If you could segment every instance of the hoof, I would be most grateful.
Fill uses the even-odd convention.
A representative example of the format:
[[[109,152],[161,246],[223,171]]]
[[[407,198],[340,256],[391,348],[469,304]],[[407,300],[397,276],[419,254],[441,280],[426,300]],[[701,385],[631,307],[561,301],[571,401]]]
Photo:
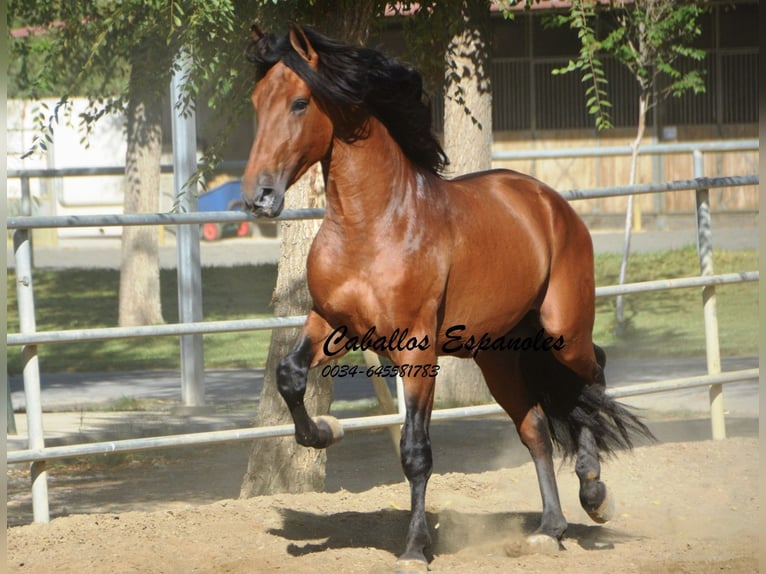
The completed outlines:
[[[615,506],[615,501],[609,490],[607,488],[605,497],[601,504],[596,509],[588,510],[590,509],[585,509],[588,514],[593,521],[599,524],[603,524],[608,522],[613,519],[616,513]]]
[[[503,549],[506,555],[513,558],[534,554],[547,555],[557,555],[561,548],[559,541],[554,537],[539,532],[528,536],[524,539],[515,539],[504,544]]]
[[[395,574],[420,574],[428,572],[429,570],[427,562],[415,559],[398,559],[394,570]]]
[[[529,554],[534,554],[553,555],[558,554],[560,547],[559,541],[553,537],[545,534],[537,533],[527,537],[525,541],[526,553]]]
[[[340,441],[344,438],[344,430],[337,418],[326,415],[315,417],[314,421],[320,429],[323,429],[330,433],[331,437],[330,441],[327,446],[334,444]]]

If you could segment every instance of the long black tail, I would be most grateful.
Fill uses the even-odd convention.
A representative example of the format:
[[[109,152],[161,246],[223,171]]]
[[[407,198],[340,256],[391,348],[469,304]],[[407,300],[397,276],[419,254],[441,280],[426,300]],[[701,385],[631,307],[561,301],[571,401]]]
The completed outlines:
[[[600,452],[610,456],[617,450],[633,448],[635,439],[642,438],[655,441],[655,437],[643,422],[624,405],[606,395],[604,386],[599,384],[586,384],[569,369],[557,361],[550,352],[523,353],[522,371],[528,390],[540,404],[546,414],[552,439],[559,447],[566,458],[574,456],[578,448],[578,438],[582,427],[591,430]],[[601,348],[594,345],[598,363],[604,368],[606,360],[605,354]]]

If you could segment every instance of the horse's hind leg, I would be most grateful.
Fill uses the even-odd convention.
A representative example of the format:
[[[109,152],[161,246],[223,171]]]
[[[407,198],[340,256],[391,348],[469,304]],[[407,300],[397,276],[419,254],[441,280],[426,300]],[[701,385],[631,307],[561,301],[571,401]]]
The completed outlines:
[[[612,519],[615,510],[614,501],[601,477],[600,451],[594,431],[582,424],[578,423],[576,461],[575,470],[580,482],[579,495],[581,506],[596,523],[605,523]],[[582,381],[592,388],[582,388],[581,392],[597,397],[602,393],[605,386],[603,366],[603,353],[600,354],[601,362],[597,362],[594,347],[589,336],[587,339],[590,352],[563,354],[565,358],[557,357],[560,362],[574,371],[573,364],[581,368],[578,374],[580,381],[572,380],[571,385],[582,385]],[[572,374],[563,378],[565,382],[572,379]]]
[[[579,498],[582,507],[596,523],[605,523],[613,518],[615,511],[614,501],[605,484],[600,478],[601,470],[598,451],[592,431],[584,427],[580,432],[575,470],[580,482]]]
[[[558,549],[558,542],[562,537],[567,527],[567,522],[561,509],[552,456],[553,452],[552,442],[545,414],[529,395],[523,380],[519,363],[519,354],[505,352],[488,352],[479,354],[476,360],[481,369],[488,387],[497,401],[513,420],[521,440],[529,451],[535,465],[543,506],[541,524],[535,535],[528,538],[528,543],[545,552]]]
[[[564,346],[550,350],[559,362],[570,369],[579,380],[570,384],[594,385],[597,389],[584,389],[583,393],[602,392],[605,385],[604,370],[605,357],[602,350],[593,344],[592,337],[595,309],[593,275],[583,271],[593,264],[572,255],[563,258],[550,278],[547,292],[540,309],[540,322],[546,333],[555,339],[562,338]],[[595,522],[603,523],[611,519],[614,511],[613,499],[609,496],[605,485],[600,479],[600,456],[596,438],[589,428],[581,425],[577,437],[576,472],[580,481],[580,503]]]
[[[600,478],[601,470],[599,452],[593,432],[584,426],[579,432],[575,470],[580,482],[579,498],[582,507],[596,523],[605,523],[612,519],[615,512],[614,498],[609,493],[604,482]],[[601,349],[594,345],[595,354],[602,374],[605,364],[605,355]]]

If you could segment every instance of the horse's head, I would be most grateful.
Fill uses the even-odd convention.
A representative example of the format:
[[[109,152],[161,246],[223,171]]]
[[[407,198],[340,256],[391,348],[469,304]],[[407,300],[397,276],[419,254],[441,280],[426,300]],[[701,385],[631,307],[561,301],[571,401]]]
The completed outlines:
[[[295,70],[304,70],[311,74],[318,69],[319,58],[303,30],[297,25],[291,26],[289,34],[289,48],[276,48],[274,36],[264,36],[255,25],[252,29],[253,41],[249,55],[254,62],[271,66],[257,84],[251,96],[256,115],[257,130],[242,181],[243,200],[247,208],[257,215],[275,217],[283,210],[285,191],[315,163],[325,157],[331,145],[333,134],[333,124],[321,104],[313,95],[307,84]]]

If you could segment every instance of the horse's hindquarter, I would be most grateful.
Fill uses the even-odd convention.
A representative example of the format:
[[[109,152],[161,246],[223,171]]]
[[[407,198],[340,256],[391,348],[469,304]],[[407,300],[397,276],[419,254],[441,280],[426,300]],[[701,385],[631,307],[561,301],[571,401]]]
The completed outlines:
[[[486,333],[491,337],[500,337],[508,333],[529,311],[538,307],[543,299],[554,261],[567,249],[567,241],[590,238],[583,223],[566,202],[556,192],[533,178],[511,171],[498,170],[463,177],[444,183],[450,206],[450,223],[453,239],[450,269],[439,336],[442,341],[447,330],[456,325],[465,325],[465,330],[460,332],[463,338],[473,335],[477,339]]]

